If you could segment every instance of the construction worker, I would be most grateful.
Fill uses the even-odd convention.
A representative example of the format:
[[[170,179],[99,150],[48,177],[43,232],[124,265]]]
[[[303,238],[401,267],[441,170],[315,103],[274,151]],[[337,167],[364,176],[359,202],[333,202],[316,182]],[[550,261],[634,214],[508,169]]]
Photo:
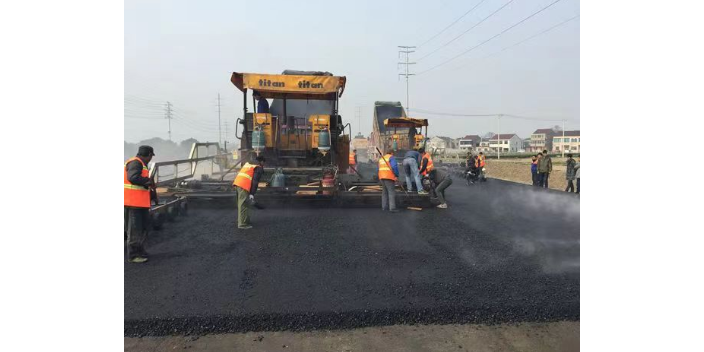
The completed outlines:
[[[447,207],[445,196],[445,189],[451,185],[453,181],[448,172],[438,168],[439,169],[433,169],[429,174],[430,179],[434,187],[434,192],[441,203],[436,208],[446,209]]]
[[[382,210],[389,210],[393,213],[399,212],[396,207],[395,192],[395,184],[399,174],[398,165],[395,158],[391,153],[389,153],[378,159],[378,176],[382,189]]]
[[[422,158],[420,168],[420,172],[419,170],[420,175],[424,176],[428,175],[430,171],[434,169],[432,158],[430,154],[426,152],[424,148],[420,148],[418,151],[422,156]]]
[[[351,153],[349,155],[349,167],[348,174],[354,173],[355,172],[354,169],[356,169],[357,161],[356,149],[353,149]]]
[[[270,107],[268,102],[267,99],[263,99],[258,91],[253,91],[253,96],[254,98],[257,102],[257,107],[256,112],[259,113],[269,113],[270,111],[269,112]]]
[[[486,179],[484,172],[485,164],[486,166],[486,156],[482,153],[484,152],[480,152],[478,156],[479,168],[478,167],[479,175],[479,180],[481,181],[485,181]]]
[[[423,189],[419,174],[419,165],[421,158],[420,153],[414,150],[408,150],[404,156],[403,163],[407,189],[410,192],[412,189],[412,184],[414,180],[418,194],[423,195],[428,194]]]
[[[250,229],[252,228],[249,217],[249,207],[254,201],[254,194],[256,193],[259,181],[263,173],[263,169],[265,162],[265,157],[260,155],[256,157],[257,164],[251,164],[248,162],[243,165],[236,177],[233,184],[237,192],[238,220],[238,228],[244,230]]]
[[[153,148],[149,146],[144,145],[139,147],[138,152],[136,156],[127,160],[124,165],[124,205],[125,227],[127,235],[127,243],[128,261],[131,263],[143,263],[148,261],[148,254],[144,248],[144,244],[147,237],[150,224],[150,220],[151,194],[150,189],[154,188],[153,180],[149,176],[148,164],[152,159],[155,154]]]

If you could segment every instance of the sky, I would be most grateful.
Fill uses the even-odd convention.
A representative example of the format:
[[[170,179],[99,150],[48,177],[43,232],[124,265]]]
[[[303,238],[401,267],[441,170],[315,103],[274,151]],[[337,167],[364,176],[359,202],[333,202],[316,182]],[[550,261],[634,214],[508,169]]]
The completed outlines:
[[[371,132],[374,101],[400,101],[406,106],[406,81],[400,76],[398,45],[418,46],[410,57],[412,73],[420,73],[410,77],[410,117],[429,118],[429,136],[457,137],[490,132],[515,133],[525,139],[536,129],[565,124],[567,130],[579,129],[579,17],[579,0],[561,0],[506,32],[500,33],[556,0],[499,0],[429,1],[411,0],[367,1],[237,1],[125,0],[125,141],[134,142],[153,137],[168,138],[168,122],[165,118],[166,101],[172,103],[173,118],[171,122],[172,139],[177,142],[192,137],[202,141],[218,141],[220,125],[223,139],[233,142],[235,120],[242,115],[242,94],[229,81],[232,72],[281,73],[284,69],[326,71],[347,78],[347,86],[340,100],[340,113],[344,121],[351,123],[354,135],[360,131],[367,136]],[[527,117],[531,119],[502,118],[499,126],[497,117],[440,116],[436,112],[467,115],[506,114]],[[221,120],[218,124],[218,93],[220,97]],[[571,18],[548,32],[540,33]]]

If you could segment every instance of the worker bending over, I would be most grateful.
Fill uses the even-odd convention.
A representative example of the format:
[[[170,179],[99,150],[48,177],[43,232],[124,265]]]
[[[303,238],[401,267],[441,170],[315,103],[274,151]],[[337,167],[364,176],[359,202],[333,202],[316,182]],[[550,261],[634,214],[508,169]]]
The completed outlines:
[[[125,226],[127,234],[127,243],[128,261],[132,263],[143,263],[148,261],[148,254],[144,248],[144,244],[148,235],[148,231],[150,224],[151,193],[149,189],[154,188],[154,184],[149,175],[148,164],[155,154],[152,147],[144,145],[139,147],[138,152],[136,156],[127,160],[124,166],[124,206]]]
[[[398,166],[395,157],[390,153],[388,153],[378,160],[378,176],[382,189],[382,210],[389,210],[393,213],[399,212],[396,208],[395,189],[395,184],[399,175]]]
[[[263,173],[263,169],[265,162],[264,156],[257,156],[256,160],[258,164],[251,164],[248,162],[243,165],[235,179],[232,185],[236,188],[237,194],[238,218],[238,228],[244,230],[252,228],[249,217],[249,207],[254,201],[254,195],[256,192],[259,181]]]
[[[418,193],[422,195],[427,194],[423,189],[419,173],[419,165],[421,158],[420,153],[414,150],[410,150],[405,153],[403,161],[404,171],[406,180],[407,190],[409,193],[412,189],[412,182],[415,181],[416,189]]]
[[[441,169],[433,169],[429,175],[432,183],[435,187],[434,189],[438,199],[439,199],[440,203],[437,207],[443,209],[447,208],[445,196],[445,189],[449,187],[452,183],[452,179],[449,175],[449,173]]]

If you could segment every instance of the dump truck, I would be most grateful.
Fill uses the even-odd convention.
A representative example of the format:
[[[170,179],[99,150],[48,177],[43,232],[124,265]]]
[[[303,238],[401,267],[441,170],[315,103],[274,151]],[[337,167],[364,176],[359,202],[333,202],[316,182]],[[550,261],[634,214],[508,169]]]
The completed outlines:
[[[417,119],[408,117],[403,107],[400,102],[376,101],[374,105],[373,128],[369,150],[373,160],[378,160],[379,154],[376,150],[377,148],[383,153],[392,152],[395,156],[402,157],[407,150],[414,149],[418,149],[425,144],[426,140],[428,123],[427,119]],[[425,126],[425,133],[421,130]]]

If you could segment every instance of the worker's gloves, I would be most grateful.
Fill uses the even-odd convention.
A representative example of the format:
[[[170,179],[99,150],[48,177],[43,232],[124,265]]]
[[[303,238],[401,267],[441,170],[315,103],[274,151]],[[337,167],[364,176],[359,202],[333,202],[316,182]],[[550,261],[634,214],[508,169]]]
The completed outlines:
[[[249,195],[249,200],[252,202],[254,202],[254,196],[253,195]]]

